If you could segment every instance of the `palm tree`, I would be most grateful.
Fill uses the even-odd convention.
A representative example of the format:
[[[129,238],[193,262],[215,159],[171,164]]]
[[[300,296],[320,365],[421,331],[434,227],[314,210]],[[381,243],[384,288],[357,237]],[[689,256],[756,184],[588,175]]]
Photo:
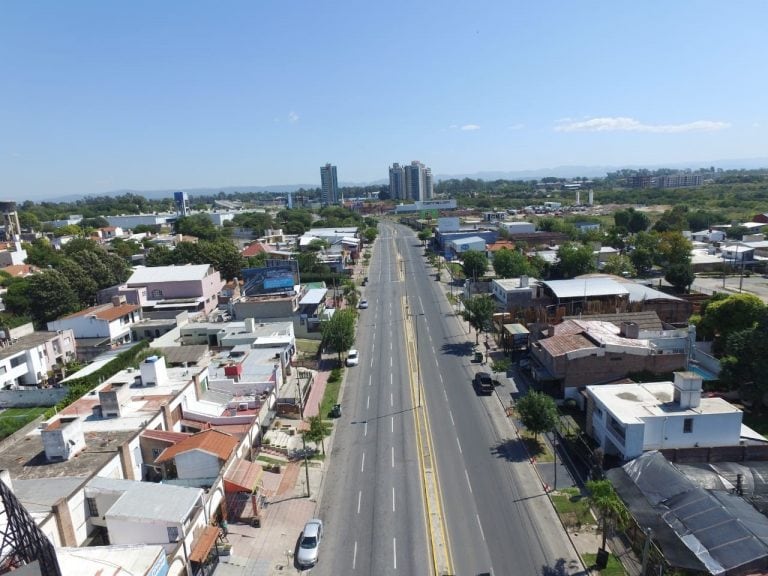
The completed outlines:
[[[600,527],[602,532],[602,543],[601,548],[605,550],[608,531],[617,528],[623,528],[629,521],[630,516],[628,511],[624,504],[615,491],[610,481],[606,480],[588,481],[586,485],[589,492],[589,498],[593,507],[597,510],[599,518]]]

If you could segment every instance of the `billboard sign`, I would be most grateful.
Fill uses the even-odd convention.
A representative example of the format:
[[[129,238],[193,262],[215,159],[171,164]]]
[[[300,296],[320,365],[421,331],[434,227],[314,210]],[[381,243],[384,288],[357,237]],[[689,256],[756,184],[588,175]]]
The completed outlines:
[[[244,283],[243,294],[249,296],[289,291],[299,283],[298,266],[296,260],[267,260],[265,267],[243,269],[241,272]]]

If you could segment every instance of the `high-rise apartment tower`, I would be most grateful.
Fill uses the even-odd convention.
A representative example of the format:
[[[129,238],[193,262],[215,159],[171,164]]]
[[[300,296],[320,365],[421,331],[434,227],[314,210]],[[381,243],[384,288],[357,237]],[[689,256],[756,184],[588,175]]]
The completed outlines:
[[[337,167],[328,163],[326,165],[320,168],[321,178],[321,184],[322,194],[321,198],[324,205],[339,203],[339,193],[337,175]]]

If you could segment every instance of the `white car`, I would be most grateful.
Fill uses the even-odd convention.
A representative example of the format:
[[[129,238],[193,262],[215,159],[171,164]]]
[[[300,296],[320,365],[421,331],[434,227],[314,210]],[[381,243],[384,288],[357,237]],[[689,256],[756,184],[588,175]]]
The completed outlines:
[[[346,360],[346,366],[350,367],[358,365],[359,361],[358,351],[355,349],[351,349],[348,353]]]
[[[296,560],[299,568],[303,569],[315,566],[318,560],[319,547],[323,534],[323,524],[321,520],[317,519],[311,519],[306,523],[303,531],[301,537]]]
[[[363,309],[367,309],[368,307],[368,303],[366,299],[362,299],[360,302],[359,301],[358,308]]]

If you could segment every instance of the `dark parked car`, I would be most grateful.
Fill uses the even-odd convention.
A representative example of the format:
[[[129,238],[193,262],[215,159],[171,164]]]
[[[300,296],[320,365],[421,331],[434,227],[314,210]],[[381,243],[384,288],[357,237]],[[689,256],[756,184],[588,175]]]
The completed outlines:
[[[332,408],[329,413],[330,418],[340,418],[342,413],[341,406],[340,404],[335,404]]]
[[[485,394],[489,395],[493,393],[494,386],[493,381],[490,374],[483,372],[479,372],[475,374],[474,381],[474,386],[477,394]]]

